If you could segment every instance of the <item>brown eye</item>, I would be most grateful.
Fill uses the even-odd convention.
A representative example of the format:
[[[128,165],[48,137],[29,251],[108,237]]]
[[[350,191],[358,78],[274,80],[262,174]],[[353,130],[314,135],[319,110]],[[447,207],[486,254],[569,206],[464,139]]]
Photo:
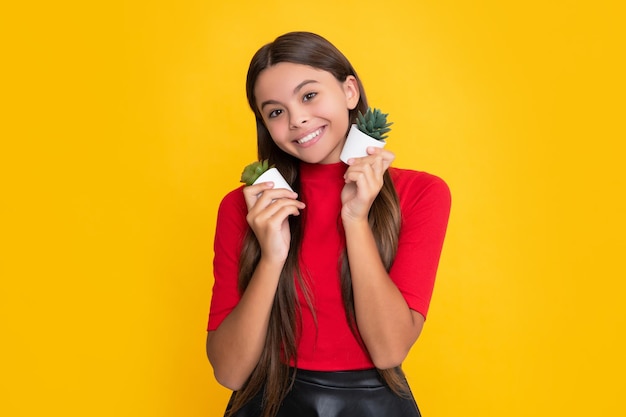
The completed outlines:
[[[282,114],[282,110],[278,109],[276,110],[274,110],[269,113],[268,118],[274,118]]]
[[[312,92],[304,95],[303,100],[305,102],[310,100],[316,96],[317,94],[316,92]]]

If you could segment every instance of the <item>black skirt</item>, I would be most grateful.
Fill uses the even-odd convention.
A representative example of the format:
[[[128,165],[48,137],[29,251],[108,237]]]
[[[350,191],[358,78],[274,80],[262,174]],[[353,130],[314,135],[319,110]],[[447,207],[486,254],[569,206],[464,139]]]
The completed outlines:
[[[375,369],[358,371],[327,372],[302,370],[298,369],[293,387],[287,395],[280,408],[277,417],[422,417],[412,394],[407,398],[396,395],[383,381]],[[258,417],[262,415],[262,391],[243,407],[231,417]]]

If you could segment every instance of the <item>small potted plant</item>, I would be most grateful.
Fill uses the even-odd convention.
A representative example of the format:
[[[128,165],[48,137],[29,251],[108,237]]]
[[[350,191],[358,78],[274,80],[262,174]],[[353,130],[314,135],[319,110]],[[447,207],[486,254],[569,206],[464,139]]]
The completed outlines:
[[[383,113],[378,109],[368,108],[365,114],[358,112],[356,123],[352,125],[347,137],[344,147],[340,155],[340,159],[345,163],[351,158],[355,158],[367,156],[367,147],[372,146],[381,148],[386,145],[385,139],[387,138],[387,134],[391,130],[390,127],[393,123],[387,122],[387,118],[388,114]]]
[[[251,185],[270,181],[274,183],[274,188],[284,188],[293,191],[293,190],[278,170],[272,165],[270,166],[268,160],[263,160],[261,161],[256,161],[246,166],[242,172],[240,181],[248,186]]]

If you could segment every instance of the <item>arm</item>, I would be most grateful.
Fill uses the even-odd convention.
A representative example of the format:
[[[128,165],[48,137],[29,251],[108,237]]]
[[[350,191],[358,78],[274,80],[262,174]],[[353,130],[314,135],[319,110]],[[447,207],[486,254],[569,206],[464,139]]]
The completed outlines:
[[[272,305],[281,272],[289,249],[290,235],[287,219],[289,215],[298,215],[304,204],[295,200],[296,194],[282,189],[273,190],[267,183],[244,188],[244,194],[248,210],[247,221],[257,237],[261,247],[261,257],[246,290],[236,306],[215,330],[209,331],[207,338],[207,355],[213,367],[217,381],[229,389],[238,390],[245,383],[257,364],[263,349]]]
[[[349,263],[351,271],[356,319],[360,334],[376,367],[380,369],[388,369],[401,364],[421,332],[425,318],[419,313],[410,309],[402,294],[385,270],[379,255],[369,224],[365,221],[344,222]]]
[[[265,340],[271,308],[279,277],[283,264],[267,262],[261,259],[247,288],[237,306],[224,320],[216,330],[207,332],[207,354],[213,368],[216,379],[220,384],[234,391],[240,389],[254,369],[261,355]]]
[[[385,271],[366,217],[372,202],[382,186],[382,174],[394,157],[386,151],[373,151],[370,156],[355,161],[347,171],[342,216],[346,237],[346,242],[352,277],[355,308],[357,323],[362,338],[376,366],[383,369],[401,364],[422,330],[445,232],[449,210],[449,192],[444,182],[430,176],[425,180],[421,180],[417,189],[410,183],[404,182],[404,190],[410,190],[403,207],[403,223],[397,256],[390,274]],[[346,190],[351,184],[357,185],[351,193]],[[417,178],[411,175],[410,180]]]

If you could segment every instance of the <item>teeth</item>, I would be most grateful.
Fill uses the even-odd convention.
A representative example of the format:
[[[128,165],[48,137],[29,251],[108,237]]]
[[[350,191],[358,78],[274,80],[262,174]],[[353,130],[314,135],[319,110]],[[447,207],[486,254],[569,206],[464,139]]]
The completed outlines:
[[[316,137],[321,133],[321,129],[316,130],[318,131],[313,132],[306,136],[298,140],[299,145],[300,144],[303,144],[311,140]]]

